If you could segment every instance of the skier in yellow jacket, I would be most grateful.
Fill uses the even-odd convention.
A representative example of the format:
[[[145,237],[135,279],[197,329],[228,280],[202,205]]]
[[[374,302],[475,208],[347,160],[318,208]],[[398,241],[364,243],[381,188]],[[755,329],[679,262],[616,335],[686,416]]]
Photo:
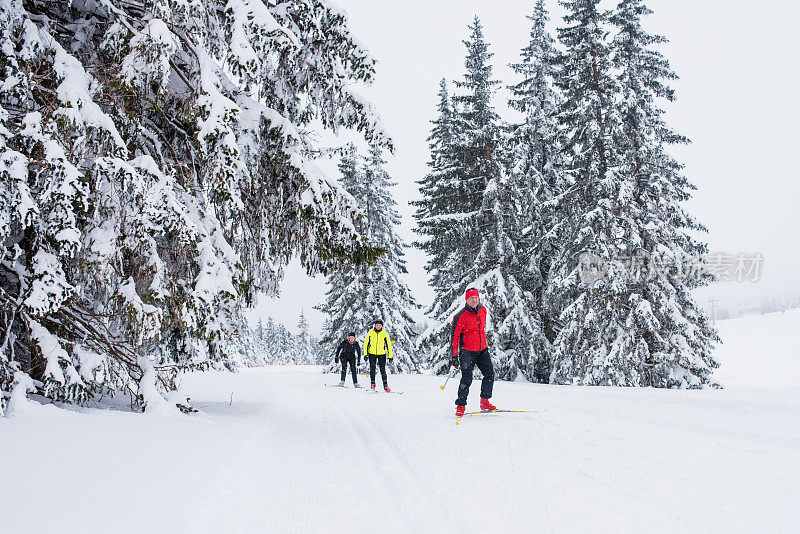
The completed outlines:
[[[382,377],[385,392],[390,392],[387,378],[386,365],[387,353],[390,360],[393,358],[392,346],[392,342],[383,327],[383,321],[377,318],[374,323],[374,328],[368,332],[364,344],[364,361],[366,362],[368,357],[370,366],[371,389],[375,390],[376,363],[378,363]]]

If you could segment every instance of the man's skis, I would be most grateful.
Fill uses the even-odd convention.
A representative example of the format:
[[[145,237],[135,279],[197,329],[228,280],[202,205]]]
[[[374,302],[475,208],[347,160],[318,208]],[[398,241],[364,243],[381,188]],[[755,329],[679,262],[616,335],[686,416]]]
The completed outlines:
[[[466,412],[462,415],[490,414],[495,413],[503,412],[512,413],[542,413],[548,410],[547,409],[543,410],[536,411],[532,410],[514,410],[499,409],[495,410],[478,411],[470,412]]]
[[[336,384],[323,384],[327,387],[334,387],[348,389],[349,387],[344,385]]]
[[[540,410],[513,410],[497,409],[499,410],[478,411],[470,412],[466,412],[460,417],[456,415],[456,424],[459,424],[461,417],[469,415],[494,414],[492,413],[525,413],[538,414],[543,413],[548,411],[548,409]]]

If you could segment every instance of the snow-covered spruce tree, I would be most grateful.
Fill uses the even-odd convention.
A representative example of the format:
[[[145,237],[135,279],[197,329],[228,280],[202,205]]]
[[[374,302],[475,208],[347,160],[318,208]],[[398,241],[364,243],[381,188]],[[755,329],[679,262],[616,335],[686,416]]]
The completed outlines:
[[[340,163],[341,181],[344,188],[352,194],[362,209],[362,218],[356,223],[360,234],[368,238],[370,243],[387,251],[372,267],[347,265],[339,272],[329,277],[325,303],[317,308],[328,314],[321,341],[332,355],[338,343],[351,331],[355,332],[360,343],[377,318],[381,318],[393,341],[393,369],[398,372],[417,372],[419,368],[414,345],[416,335],[414,313],[417,307],[409,288],[399,277],[407,272],[405,261],[405,245],[396,230],[400,220],[391,191],[397,183],[387,174],[381,148],[373,145],[367,157],[359,158],[355,147],[350,145]]]
[[[341,267],[328,276],[327,281],[328,286],[324,303],[315,307],[327,316],[322,329],[321,343],[328,353],[325,362],[329,363],[328,372],[333,372],[339,367],[333,359],[337,345],[350,331],[354,331],[358,339],[363,339],[375,317],[370,316],[364,302],[367,289],[364,276],[360,276],[360,270],[348,262],[343,262]],[[340,174],[339,181],[343,188],[356,198],[364,197],[363,180],[360,176],[359,162],[356,146],[350,143],[345,149],[338,166]],[[363,217],[356,222],[360,231],[364,231],[365,225]]]
[[[224,344],[222,348],[230,361],[237,367],[242,366],[251,367],[259,365],[260,353],[258,349],[260,338],[263,333],[263,329],[260,321],[256,328],[252,328],[244,313],[240,313],[236,319],[230,323],[231,329],[227,334]]]
[[[615,107],[618,91],[612,68],[607,36],[607,13],[598,10],[599,0],[575,0],[561,3],[568,11],[564,18],[566,25],[558,30],[565,52],[556,79],[563,96],[560,119],[565,129],[567,170],[572,183],[560,197],[557,230],[561,247],[552,268],[547,297],[561,312],[562,327],[554,343],[554,367],[550,381],[558,383],[612,384],[623,385],[636,382],[627,354],[609,353],[618,332],[613,326],[624,296],[618,291],[626,285],[623,274],[613,269],[589,288],[579,276],[579,256],[589,253],[608,265],[620,255],[622,244],[615,239],[618,231],[616,217],[622,207],[618,203],[621,180],[617,173],[621,160],[614,134],[621,129]]]
[[[509,181],[519,212],[513,214],[517,228],[510,233],[516,249],[515,270],[524,289],[528,307],[527,315],[529,342],[517,351],[518,366],[528,381],[548,382],[551,374],[551,343],[555,338],[557,326],[544,298],[544,290],[557,244],[551,230],[555,224],[554,201],[565,185],[560,172],[563,166],[560,148],[563,144],[557,122],[558,96],[553,87],[554,65],[558,56],[553,39],[546,28],[549,17],[543,0],[537,0],[531,20],[532,26],[528,45],[522,50],[520,62],[512,65],[513,71],[523,79],[510,88],[512,96],[509,105],[524,114],[524,122],[512,125],[508,145]]]
[[[419,368],[415,347],[416,327],[414,318],[418,307],[407,284],[399,278],[407,273],[405,254],[406,245],[398,234],[398,227],[402,222],[397,210],[397,204],[392,195],[392,190],[397,184],[386,171],[382,147],[373,144],[368,155],[362,159],[362,170],[364,199],[356,198],[366,213],[365,228],[360,233],[369,239],[370,243],[388,252],[373,265],[359,267],[360,275],[366,275],[368,288],[364,305],[367,313],[371,313],[373,318],[381,317],[393,343],[392,369],[397,372],[417,372]]]
[[[624,241],[628,244],[627,252],[649,268],[650,275],[645,279],[633,280],[628,287],[629,310],[623,336],[618,342],[620,350],[635,354],[634,360],[640,363],[639,382],[644,385],[662,387],[696,387],[713,381],[709,374],[719,365],[711,356],[713,344],[720,341],[717,332],[690,294],[690,290],[709,283],[710,278],[693,269],[680,272],[655,268],[661,265],[678,265],[708,253],[707,245],[693,238],[691,234],[707,230],[686,212],[683,205],[695,188],[681,172],[684,167],[666,152],[670,145],[688,143],[688,139],[675,133],[663,120],[664,110],[659,107],[659,99],[674,101],[674,92],[666,83],[677,78],[665,57],[654,47],[668,41],[665,37],[647,34],[642,27],[642,18],[652,13],[641,0],[621,0],[610,19],[616,32],[611,43],[612,61],[618,72],[622,137],[617,141],[622,145],[623,163],[619,173],[626,184],[620,200],[626,207],[631,224],[625,227]]]
[[[269,361],[270,364],[287,365],[293,363],[294,337],[290,330],[282,323],[277,323],[272,341],[272,346],[273,354]]]
[[[456,230],[457,215],[447,216],[460,196],[456,150],[455,109],[449,93],[446,79],[441,79],[439,92],[438,117],[432,121],[433,127],[429,138],[430,159],[428,163],[429,172],[418,182],[422,200],[411,202],[416,208],[415,217],[417,224],[416,232],[424,237],[420,240],[413,245],[425,252],[428,257],[426,268],[430,278],[430,284],[438,294],[450,288],[455,281],[457,273],[447,269],[439,269],[447,262],[449,255],[449,238]]]
[[[310,121],[332,130],[347,126],[362,131],[370,143],[389,144],[370,106],[350,89],[354,83],[371,81],[375,62],[349,34],[344,14],[321,0],[219,2],[170,0],[142,4],[109,0],[88,3],[0,0],[0,68],[4,82],[0,90],[0,232],[5,237],[0,252],[0,389],[8,391],[13,375],[31,377],[38,392],[52,399],[79,400],[104,389],[132,391],[142,403],[157,405],[180,369],[225,365],[224,339],[243,302],[262,290],[276,292],[284,265],[297,252],[308,272],[327,272],[346,256],[352,262],[373,261],[380,252],[361,239],[352,223],[356,208],[347,194],[309,163],[317,152]]]
[[[323,365],[328,362],[329,358],[326,350],[322,347],[320,343],[320,339],[316,336],[311,336],[310,339],[311,352],[312,352],[314,359],[314,363],[317,365]]]
[[[598,0],[576,0],[562,3],[569,10],[559,34],[566,51],[556,82],[563,92],[561,119],[566,131],[567,166],[572,183],[559,199],[559,249],[548,286],[548,298],[563,310],[560,317],[563,325],[554,343],[554,366],[551,381],[559,383],[672,387],[699,387],[709,382],[715,364],[709,355],[709,345],[715,335],[688,298],[688,288],[675,272],[654,273],[655,279],[632,277],[621,260],[647,251],[643,242],[650,241],[653,253],[668,250],[677,256],[695,251],[685,233],[691,223],[678,204],[689,195],[676,174],[679,166],[660,168],[666,162],[661,151],[669,139],[656,135],[651,146],[631,151],[633,137],[622,106],[627,98],[648,100],[657,95],[647,90],[634,97],[627,80],[614,70],[614,61],[623,64],[618,42],[612,47],[608,38],[610,14],[597,9]],[[602,277],[580,276],[579,270],[591,263],[604,271]],[[657,111],[644,120],[642,133],[647,136],[647,128],[661,122]],[[653,166],[636,169],[636,152],[640,152]],[[639,71],[640,83],[653,74],[658,81],[665,73]],[[639,63],[647,53],[631,61]]]
[[[273,363],[275,355],[275,347],[276,325],[272,317],[269,316],[266,323],[262,340],[259,346],[262,362],[261,360],[261,365]]]
[[[522,231],[517,216],[523,208],[517,202],[520,198],[503,171],[501,122],[491,103],[493,88],[499,82],[492,80],[491,56],[477,16],[470,28],[470,37],[465,43],[467,50],[465,78],[455,84],[462,92],[452,98],[457,108],[451,111],[444,84],[440,92],[439,116],[431,137],[431,173],[421,181],[422,200],[417,203],[418,232],[428,238],[419,245],[432,257],[426,266],[438,294],[429,312],[434,320],[420,338],[418,345],[434,372],[446,372],[451,352],[450,333],[452,317],[464,303],[463,295],[468,287],[477,287],[482,293],[482,303],[489,311],[487,338],[498,378],[515,379],[518,368],[517,355],[529,350],[531,326],[528,316],[526,299],[514,265],[515,245],[508,233]]]
[[[267,327],[265,325],[261,317],[259,317],[258,321],[253,333],[253,349],[258,358],[263,358],[265,353],[265,348]]]
[[[415,231],[423,237],[413,244],[427,254],[428,259],[425,268],[437,296],[426,314],[432,318],[417,343],[417,350],[423,364],[436,373],[447,372],[449,358],[448,351],[447,330],[442,328],[440,318],[457,296],[457,284],[461,273],[454,269],[452,261],[453,243],[459,242],[461,229],[459,224],[463,217],[458,209],[462,185],[459,179],[459,164],[456,142],[457,134],[455,130],[455,105],[449,94],[446,79],[441,79],[439,92],[438,117],[432,121],[433,127],[429,138],[430,159],[428,163],[429,172],[418,182],[421,199],[412,203],[416,208],[414,216],[417,223]]]
[[[260,317],[257,324],[252,333],[252,342],[245,360],[247,366],[262,366],[274,363],[275,349],[277,343],[275,339],[276,335],[276,326],[273,319],[270,315],[265,323]]]
[[[316,364],[316,358],[311,343],[311,339],[308,322],[302,309],[297,326],[297,333],[293,336],[292,359],[292,363],[299,365],[307,365]]]

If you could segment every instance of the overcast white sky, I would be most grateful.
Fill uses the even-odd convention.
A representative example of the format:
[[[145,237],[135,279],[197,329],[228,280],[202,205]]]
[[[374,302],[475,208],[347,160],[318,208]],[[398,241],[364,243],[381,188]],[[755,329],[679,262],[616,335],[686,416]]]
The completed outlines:
[[[692,140],[692,144],[674,151],[690,180],[699,188],[687,206],[690,212],[710,229],[707,238],[712,251],[762,253],[764,258],[761,280],[756,283],[725,283],[701,290],[696,296],[704,302],[712,296],[724,303],[740,297],[770,296],[784,292],[800,292],[797,276],[800,253],[798,230],[800,187],[800,100],[797,96],[800,64],[797,26],[800,19],[800,4],[789,0],[734,1],[651,0],[646,4],[655,12],[646,23],[648,29],[671,39],[662,49],[681,79],[674,83],[678,100],[667,108],[669,125]],[[516,61],[528,38],[533,0],[409,0],[402,2],[367,0],[335,0],[349,15],[351,31],[379,61],[374,85],[361,91],[374,102],[395,142],[396,153],[388,158],[387,169],[399,184],[395,192],[403,218],[401,234],[409,244],[415,237],[409,202],[419,197],[415,180],[427,173],[429,121],[435,117],[439,79],[458,80],[463,74],[467,27],[476,13],[481,19],[493,55],[494,75],[506,85],[517,81],[507,64]],[[303,307],[314,333],[318,333],[325,316],[310,308],[323,300],[325,288],[324,277],[309,279],[296,265],[289,269],[279,300],[263,299],[252,314],[274,317],[293,328]],[[408,249],[409,285],[420,304],[427,305],[434,299],[423,268],[425,259],[419,251]],[[553,0],[549,2],[552,31],[561,24],[561,7]],[[505,90],[498,91],[494,102],[500,114],[509,119]],[[319,163],[322,168],[335,174],[335,161]]]

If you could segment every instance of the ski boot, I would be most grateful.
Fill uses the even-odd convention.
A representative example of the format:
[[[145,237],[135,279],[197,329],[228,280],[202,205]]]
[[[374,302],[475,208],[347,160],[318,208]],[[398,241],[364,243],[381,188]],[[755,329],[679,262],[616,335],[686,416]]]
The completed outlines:
[[[362,388],[362,386],[360,384],[356,383],[354,383],[354,388]]]
[[[371,384],[370,388],[371,390],[375,390],[376,388],[375,384]]]
[[[386,392],[388,393],[391,392],[390,388],[388,386],[384,386],[385,393]]]
[[[488,412],[495,411],[498,409],[494,405],[490,403],[488,399],[481,398],[480,404],[480,408],[481,412]]]
[[[345,387],[345,383],[344,381],[340,381],[339,386],[341,387]]]
[[[456,408],[456,414],[454,414],[458,417],[462,417],[464,414],[465,410],[465,406],[458,405]]]

